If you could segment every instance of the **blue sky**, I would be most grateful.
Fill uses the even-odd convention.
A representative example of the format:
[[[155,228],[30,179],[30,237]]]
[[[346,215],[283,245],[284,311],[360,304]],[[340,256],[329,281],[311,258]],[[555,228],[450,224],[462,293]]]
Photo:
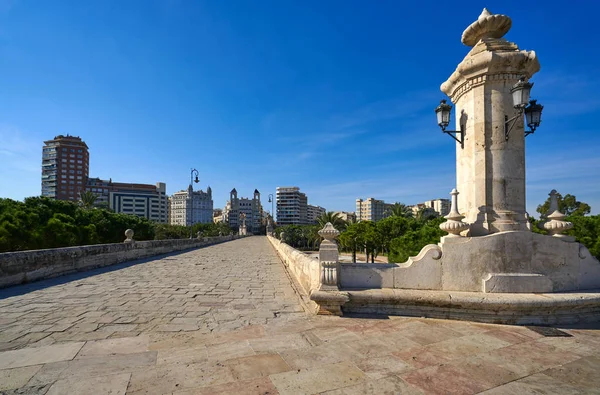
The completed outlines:
[[[309,202],[329,209],[354,211],[355,199],[370,197],[409,204],[447,196],[455,183],[455,143],[438,129],[433,110],[444,96],[439,89],[470,49],[459,42],[463,30],[478,17],[483,7],[511,16],[514,28],[505,36],[523,49],[536,50],[542,70],[534,76],[532,96],[545,106],[542,125],[534,135],[527,137],[527,207],[531,214],[553,188],[589,203],[594,213],[600,213],[600,162],[599,147],[600,83],[597,20],[600,7],[596,2],[544,3],[505,1],[492,4],[465,0],[458,8],[445,1],[436,2],[360,1],[256,1],[112,0],[94,1],[0,0],[0,196],[17,199],[40,194],[41,150],[44,141],[62,133],[81,136],[90,148],[90,176],[140,183],[166,182],[169,195],[188,186],[190,167],[200,170],[201,187],[212,186],[215,207],[223,207],[233,186],[241,196],[250,196],[256,187],[262,192],[264,203],[277,186],[299,186],[308,196]]]

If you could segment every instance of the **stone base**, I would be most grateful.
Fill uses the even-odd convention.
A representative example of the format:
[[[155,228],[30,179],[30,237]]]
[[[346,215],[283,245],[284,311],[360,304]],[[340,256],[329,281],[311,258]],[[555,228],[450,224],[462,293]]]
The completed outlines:
[[[349,300],[343,304],[342,311],[348,313],[382,314],[475,321],[487,323],[527,325],[546,325],[600,322],[600,289],[584,293],[557,293],[535,294],[531,293],[511,294],[484,294],[480,292],[460,292],[387,289],[371,290],[343,290]]]
[[[327,291],[318,290],[312,292],[310,296],[311,300],[318,304],[319,308],[317,314],[320,315],[330,315],[343,316],[342,306],[349,301],[348,293],[335,290]]]

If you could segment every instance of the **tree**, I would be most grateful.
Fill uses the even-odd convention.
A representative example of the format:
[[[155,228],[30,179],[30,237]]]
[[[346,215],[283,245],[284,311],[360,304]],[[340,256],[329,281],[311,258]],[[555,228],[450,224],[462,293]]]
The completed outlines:
[[[388,210],[390,218],[391,217],[400,217],[409,218],[413,217],[413,212],[411,207],[399,202],[395,202]]]
[[[560,193],[557,193],[558,207],[560,212],[568,216],[583,216],[589,214],[592,208],[586,203],[578,201],[577,200],[575,195],[568,194],[563,197]],[[547,216],[550,205],[550,198],[549,196],[543,204],[538,206],[536,211],[543,217]]]
[[[332,224],[337,230],[342,231],[346,228],[346,222],[340,217],[339,213],[334,212],[330,211],[323,214],[317,218],[317,222],[322,229],[328,222]]]
[[[79,204],[84,208],[87,209],[91,209],[94,205],[97,199],[97,195],[93,193],[90,191],[81,191],[80,194]]]

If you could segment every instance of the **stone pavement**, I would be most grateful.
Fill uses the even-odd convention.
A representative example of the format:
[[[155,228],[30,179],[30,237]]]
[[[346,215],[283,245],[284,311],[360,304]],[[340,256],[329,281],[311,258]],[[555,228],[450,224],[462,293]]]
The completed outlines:
[[[565,394],[600,393],[600,331],[595,329],[567,329],[553,334],[571,337],[548,337],[529,328],[404,317],[327,317],[306,315],[283,266],[265,237],[251,237],[188,252],[160,257],[7,289],[0,291],[0,392],[10,394],[333,394],[461,393],[518,394],[549,393]]]

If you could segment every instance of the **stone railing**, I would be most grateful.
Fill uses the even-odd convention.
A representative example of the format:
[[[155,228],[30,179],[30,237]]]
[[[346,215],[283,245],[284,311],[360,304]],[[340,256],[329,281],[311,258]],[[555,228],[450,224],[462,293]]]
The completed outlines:
[[[232,240],[240,236],[199,237],[194,239],[182,239],[143,241],[135,241],[127,234],[127,240],[123,243],[92,245],[61,248],[0,253],[0,288],[54,277],[70,273],[88,270],[134,260],[182,250],[197,248]]]
[[[307,307],[315,313],[319,307],[309,298],[313,291],[318,289],[320,285],[320,272],[318,260],[310,257],[272,236],[268,235],[268,239],[271,243],[290,273],[294,278],[296,284],[299,285],[301,296]]]
[[[296,281],[301,286],[304,293],[303,298],[310,309],[319,314],[330,315],[342,315],[341,306],[348,301],[348,296],[339,290],[340,278],[339,274],[340,270],[338,246],[335,240],[340,233],[329,222],[317,233],[324,238],[319,247],[319,260],[311,258],[274,237],[269,236],[270,241],[293,276]],[[283,232],[281,239],[285,239]]]

